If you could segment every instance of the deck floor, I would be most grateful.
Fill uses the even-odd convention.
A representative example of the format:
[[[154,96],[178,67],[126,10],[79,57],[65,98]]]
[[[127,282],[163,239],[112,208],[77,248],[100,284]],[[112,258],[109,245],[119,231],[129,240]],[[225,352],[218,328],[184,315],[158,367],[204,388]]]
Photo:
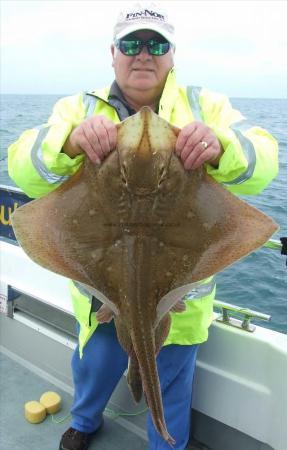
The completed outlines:
[[[61,436],[69,426],[70,421],[69,412],[72,402],[72,396],[15,361],[0,351],[0,450],[58,450]],[[104,425],[94,438],[90,445],[88,450],[146,450],[148,445],[146,438],[136,431],[145,423],[145,414],[139,416],[116,420],[105,416]],[[55,421],[67,417],[65,421],[56,424],[49,415],[41,424],[31,424],[24,418],[24,406],[27,401],[38,400],[45,391],[55,391],[62,397],[62,410],[53,417]],[[190,444],[186,450],[206,449],[205,447],[201,447]]]
[[[46,391],[52,390],[58,392],[62,398],[62,408],[60,412],[54,416],[55,420],[59,419],[68,415],[72,400],[71,396],[57,387],[43,379],[29,370],[0,352],[0,450],[6,450],[10,449],[17,450],[58,450],[60,438],[63,433],[69,426],[69,418],[65,421],[61,423],[54,423],[51,416],[47,416],[45,420],[39,424],[31,424],[24,418],[24,406],[27,401],[34,400],[39,400],[40,396]],[[141,437],[125,428],[112,419],[105,417],[104,425],[102,429],[95,437],[88,450],[124,450],[128,449],[139,450],[143,450],[147,448],[147,442]]]

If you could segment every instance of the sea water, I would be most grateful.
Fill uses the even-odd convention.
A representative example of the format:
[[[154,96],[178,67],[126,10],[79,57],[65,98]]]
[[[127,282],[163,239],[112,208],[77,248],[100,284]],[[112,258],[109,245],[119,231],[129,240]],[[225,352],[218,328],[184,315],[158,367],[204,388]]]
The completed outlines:
[[[281,255],[279,251],[262,248],[217,275],[217,299],[226,302],[249,308],[271,315],[273,319],[269,322],[256,322],[263,326],[282,332],[287,333],[287,275],[286,258]],[[255,125],[265,128],[275,136],[279,143],[279,154],[280,164],[279,175],[259,196],[245,196],[244,199],[270,216],[279,224],[281,230],[272,237],[277,239],[281,236],[287,236],[287,99],[261,99],[235,98],[230,100],[234,107],[240,110],[247,119]],[[46,122],[57,99],[63,96],[49,95],[3,95],[1,100],[0,147],[0,183],[11,185],[15,184],[9,178],[7,170],[7,147],[25,130]]]

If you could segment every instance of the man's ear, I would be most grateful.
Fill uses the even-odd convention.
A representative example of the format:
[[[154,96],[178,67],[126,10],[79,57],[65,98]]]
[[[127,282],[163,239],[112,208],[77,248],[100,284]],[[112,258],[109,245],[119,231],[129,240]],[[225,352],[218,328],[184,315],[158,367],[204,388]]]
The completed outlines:
[[[116,52],[115,46],[112,44],[111,43],[111,48],[110,46],[112,57],[112,67],[114,67],[115,52]]]

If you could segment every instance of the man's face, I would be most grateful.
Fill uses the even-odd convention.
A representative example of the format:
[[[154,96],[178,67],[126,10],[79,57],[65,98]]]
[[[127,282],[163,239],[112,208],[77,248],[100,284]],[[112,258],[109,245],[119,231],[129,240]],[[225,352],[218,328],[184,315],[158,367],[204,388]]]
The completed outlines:
[[[116,79],[120,87],[124,92],[128,90],[143,91],[151,91],[153,90],[161,92],[163,88],[169,71],[174,66],[173,57],[173,50],[171,47],[167,54],[160,56],[149,55],[146,47],[144,47],[139,55],[133,56],[126,56],[112,45],[111,49],[113,58],[113,65],[115,72]],[[148,30],[142,30],[131,34],[129,37],[146,41],[152,38],[161,37],[155,32]]]

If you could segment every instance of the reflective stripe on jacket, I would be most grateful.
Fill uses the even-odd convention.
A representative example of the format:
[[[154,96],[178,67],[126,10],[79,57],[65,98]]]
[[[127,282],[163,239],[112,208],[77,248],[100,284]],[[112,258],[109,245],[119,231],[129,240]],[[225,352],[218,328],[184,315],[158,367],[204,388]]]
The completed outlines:
[[[278,143],[266,130],[248,123],[238,110],[233,109],[227,97],[198,87],[181,87],[177,85],[173,68],[169,74],[160,101],[158,115],[174,125],[181,128],[195,120],[203,121],[212,129],[220,141],[224,151],[217,169],[207,164],[207,172],[219,182],[223,183],[230,192],[240,194],[256,194],[262,191],[276,175],[278,170]],[[114,107],[108,103],[109,87],[87,94],[80,94],[60,99],[56,104],[47,124],[24,132],[16,142],[10,146],[8,154],[9,175],[26,194],[34,198],[40,197],[50,192],[66,179],[77,171],[82,164],[84,156],[80,155],[72,159],[60,151],[72,129],[81,123],[89,115],[104,115],[115,123],[119,123],[120,119]],[[202,282],[207,285],[199,300],[193,302],[185,299],[187,310],[182,313],[172,313],[172,324],[169,335],[165,343],[190,344],[203,342],[207,339],[209,326],[212,320],[212,303],[215,293],[215,287],[212,278]],[[73,283],[71,289],[75,314],[81,329],[79,338],[81,354],[84,345],[97,327],[95,312],[91,314],[91,303],[89,297],[80,292]]]

